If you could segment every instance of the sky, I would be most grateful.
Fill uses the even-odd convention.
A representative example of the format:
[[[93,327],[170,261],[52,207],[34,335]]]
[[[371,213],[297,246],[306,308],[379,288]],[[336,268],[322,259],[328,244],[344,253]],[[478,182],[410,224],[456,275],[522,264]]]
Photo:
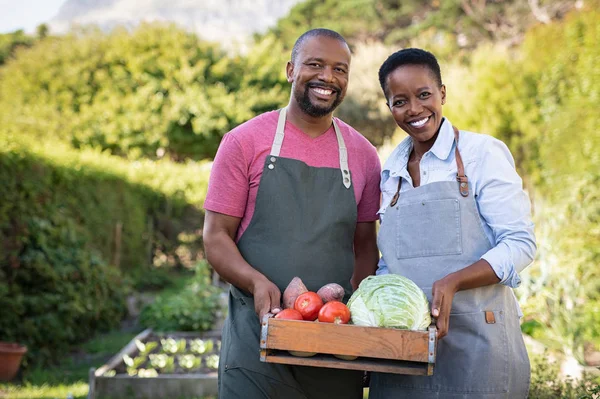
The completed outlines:
[[[38,25],[48,21],[57,15],[59,9],[67,0],[0,0],[0,33],[5,33],[12,32],[19,29],[23,29],[28,33],[33,33]]]

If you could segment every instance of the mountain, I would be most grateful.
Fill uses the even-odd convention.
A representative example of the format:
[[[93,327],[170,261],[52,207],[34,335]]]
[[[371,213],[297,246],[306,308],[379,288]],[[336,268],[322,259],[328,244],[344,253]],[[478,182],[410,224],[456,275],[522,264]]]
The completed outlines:
[[[119,25],[133,27],[143,21],[166,21],[175,23],[197,33],[201,37],[210,41],[216,41],[226,45],[245,42],[252,34],[262,32],[275,24],[278,19],[286,15],[294,5],[303,0],[67,0],[58,13],[49,23],[51,33],[65,33],[72,25],[97,25],[103,30],[109,30]]]

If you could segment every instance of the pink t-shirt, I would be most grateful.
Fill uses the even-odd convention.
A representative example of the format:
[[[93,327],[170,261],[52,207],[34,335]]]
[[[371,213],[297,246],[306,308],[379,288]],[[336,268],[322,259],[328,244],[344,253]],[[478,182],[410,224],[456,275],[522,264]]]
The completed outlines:
[[[235,128],[223,137],[213,163],[204,208],[211,211],[242,218],[236,239],[237,241],[250,223],[254,211],[258,189],[266,157],[270,153],[276,130],[279,113],[274,110],[260,115]],[[348,151],[348,160],[357,206],[357,222],[369,222],[378,220],[377,213],[379,208],[380,196],[379,186],[381,166],[375,147],[353,128],[336,118]],[[316,138],[312,138],[287,121],[285,127],[285,136],[279,157],[301,160],[312,167],[326,167],[339,168],[339,149],[333,125],[327,132]]]

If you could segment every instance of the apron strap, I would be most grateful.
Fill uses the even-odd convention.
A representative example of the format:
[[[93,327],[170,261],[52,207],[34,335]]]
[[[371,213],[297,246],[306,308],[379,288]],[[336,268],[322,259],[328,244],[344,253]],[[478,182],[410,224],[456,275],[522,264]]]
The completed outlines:
[[[347,149],[342,135],[335,118],[332,119],[339,149],[339,159],[342,181],[344,185],[347,189],[351,187],[351,177],[348,164],[348,160]],[[276,133],[271,149],[270,156],[279,156],[283,142],[287,108],[285,107],[280,110],[279,115]]]
[[[464,172],[464,165],[458,147],[459,135],[459,131],[454,125],[453,127],[456,144],[455,151],[455,159],[457,166],[457,180],[459,183],[459,190],[460,194],[464,197],[468,197],[469,194],[468,179]],[[400,175],[397,190],[392,199],[389,206],[395,206],[399,198],[401,188],[402,178]]]
[[[332,119],[338,143],[339,151],[339,158],[341,173],[344,185],[347,189],[351,187],[351,178],[349,170],[348,161],[347,149],[341,133],[335,118]]]
[[[467,176],[465,175],[463,162],[458,148],[459,136],[459,131],[454,125],[453,127],[456,143],[455,152],[455,156],[457,167],[457,180],[459,183],[459,190],[460,194],[464,197],[468,197],[469,193],[468,180]]]
[[[272,146],[270,154],[272,156],[279,156],[281,149],[284,137],[284,130],[286,118],[286,108],[282,108],[279,113],[278,123],[274,140]]]

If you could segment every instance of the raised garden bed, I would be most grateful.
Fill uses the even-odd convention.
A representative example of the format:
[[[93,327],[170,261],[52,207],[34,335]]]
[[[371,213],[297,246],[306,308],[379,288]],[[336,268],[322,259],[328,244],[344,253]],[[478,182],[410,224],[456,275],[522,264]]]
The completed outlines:
[[[90,370],[88,399],[121,399],[203,398],[217,395],[217,378],[218,358],[220,347],[220,331],[213,331],[201,334],[185,333],[155,333],[150,328],[139,334],[106,364],[99,368]]]

